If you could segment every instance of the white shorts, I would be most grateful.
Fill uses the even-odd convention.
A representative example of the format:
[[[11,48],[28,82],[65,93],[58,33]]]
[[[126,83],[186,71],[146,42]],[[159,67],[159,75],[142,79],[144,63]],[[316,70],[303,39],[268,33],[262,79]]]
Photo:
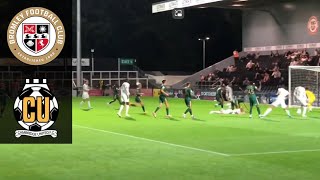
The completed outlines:
[[[298,102],[299,101],[301,105],[306,106],[307,106],[308,102],[309,101],[305,98],[298,98]]]
[[[281,108],[287,108],[287,106],[285,102],[285,99],[279,99],[277,98],[272,104],[273,106],[278,107],[280,104],[281,106]]]
[[[121,94],[121,102],[129,103],[129,96],[128,96],[125,94]]]
[[[82,97],[82,99],[89,99],[90,97],[88,92],[83,92]]]

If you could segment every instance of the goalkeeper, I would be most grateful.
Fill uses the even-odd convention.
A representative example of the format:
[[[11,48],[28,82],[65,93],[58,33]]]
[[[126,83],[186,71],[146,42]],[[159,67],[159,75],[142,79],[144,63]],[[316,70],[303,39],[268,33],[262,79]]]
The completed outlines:
[[[316,99],[315,94],[311,91],[310,90],[307,86],[306,88],[306,95],[308,99],[308,110],[309,112],[312,111],[312,106]]]

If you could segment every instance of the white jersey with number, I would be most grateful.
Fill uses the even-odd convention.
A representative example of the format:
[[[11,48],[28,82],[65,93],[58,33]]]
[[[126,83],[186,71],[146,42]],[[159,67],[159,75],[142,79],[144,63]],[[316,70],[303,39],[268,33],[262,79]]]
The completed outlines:
[[[286,98],[289,94],[289,93],[286,89],[282,88],[279,88],[277,94],[278,95],[277,99],[286,99]]]
[[[300,86],[298,87],[296,87],[294,91],[294,96],[298,99],[307,99],[306,92],[305,88]]]
[[[82,98],[84,99],[88,99],[89,97],[89,95],[90,87],[86,84],[83,85],[83,89]]]
[[[304,87],[298,86],[300,87],[296,87],[294,91],[294,95],[297,100],[302,104],[300,105],[306,106],[307,104],[307,98],[306,91]]]
[[[285,102],[286,98],[289,94],[289,93],[286,89],[282,88],[279,88],[278,91],[277,95],[278,95],[276,99],[272,104],[274,107],[278,107],[279,105],[283,108],[286,108],[287,106]]]
[[[124,82],[121,87],[120,89],[121,95],[121,101],[127,103],[129,102],[130,90],[129,92],[130,86],[131,85],[127,82]]]
[[[234,99],[233,93],[233,89],[229,86],[226,86],[226,96],[229,101],[233,101]]]

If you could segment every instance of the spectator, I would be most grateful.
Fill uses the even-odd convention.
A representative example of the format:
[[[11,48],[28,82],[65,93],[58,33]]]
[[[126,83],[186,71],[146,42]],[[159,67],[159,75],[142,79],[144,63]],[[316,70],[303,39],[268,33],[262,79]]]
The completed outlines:
[[[260,53],[258,51],[255,56],[255,59],[259,59],[260,55]]]
[[[273,72],[271,76],[275,79],[280,79],[281,77],[281,73],[278,68],[277,70]]]
[[[272,50],[270,56],[271,58],[275,56],[275,55]]]
[[[246,77],[242,84],[244,85],[242,86],[248,86],[250,83],[249,79],[247,78],[249,77]]]
[[[270,78],[270,75],[266,72],[265,71],[264,76],[261,82],[265,84],[269,82]]]
[[[291,61],[290,66],[295,66],[299,65],[299,63],[297,59],[293,59],[295,60]]]
[[[279,55],[278,49],[275,54],[275,57],[278,57]]]
[[[257,72],[260,68],[260,66],[259,62],[256,62],[255,65],[255,69]]]
[[[252,70],[254,65],[253,61],[251,60],[247,63],[246,68],[248,70]]]
[[[237,65],[239,60],[239,52],[236,50],[233,51],[234,60],[234,64]]]
[[[203,82],[205,81],[205,76],[204,75],[200,75],[200,81]]]

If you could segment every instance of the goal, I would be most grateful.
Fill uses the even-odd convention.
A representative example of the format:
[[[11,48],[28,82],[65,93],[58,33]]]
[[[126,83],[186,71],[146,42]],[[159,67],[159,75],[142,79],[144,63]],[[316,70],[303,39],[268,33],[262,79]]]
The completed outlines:
[[[288,84],[288,88],[290,93],[289,98],[289,105],[290,107],[298,105],[298,103],[295,99],[293,95],[293,94],[295,87],[301,86],[304,87],[308,87],[316,96],[316,100],[313,105],[313,106],[318,107],[320,107],[320,103],[319,99],[320,97],[319,93],[320,85],[319,87],[320,75],[320,66],[289,66],[289,72],[288,77],[289,81]]]

